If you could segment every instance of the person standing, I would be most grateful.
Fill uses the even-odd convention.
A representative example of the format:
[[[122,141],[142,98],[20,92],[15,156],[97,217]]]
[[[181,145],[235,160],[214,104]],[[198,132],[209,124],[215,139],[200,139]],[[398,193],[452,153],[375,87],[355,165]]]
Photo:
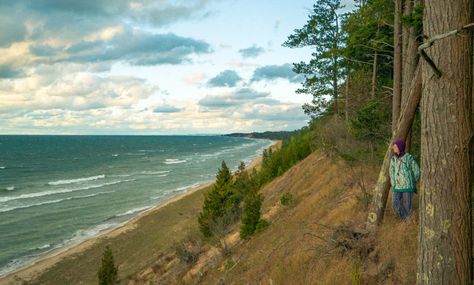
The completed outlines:
[[[413,156],[405,151],[405,142],[402,140],[398,140],[393,143],[393,154],[391,158],[389,171],[392,188],[392,205],[398,217],[405,222],[410,215],[412,206],[412,198],[414,193],[416,193],[416,184],[420,176],[420,169]]]

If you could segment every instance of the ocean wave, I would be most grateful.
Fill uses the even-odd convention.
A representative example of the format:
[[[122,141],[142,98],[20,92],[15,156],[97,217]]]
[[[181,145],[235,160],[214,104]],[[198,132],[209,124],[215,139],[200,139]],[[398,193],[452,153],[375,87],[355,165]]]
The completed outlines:
[[[59,203],[65,201],[93,197],[104,194],[115,192],[113,191],[104,191],[102,192],[95,193],[93,194],[85,195],[70,197],[61,199],[57,199],[43,202],[24,205],[2,209],[0,209],[0,213],[9,212],[14,210],[30,208],[31,207],[53,204]]]
[[[105,175],[103,174],[101,175],[93,176],[89,177],[73,179],[65,180],[61,180],[50,182],[48,182],[48,185],[54,185],[52,186],[60,185],[78,183],[83,182],[96,180],[105,178]]]
[[[164,163],[169,165],[170,164],[178,164],[187,162],[187,160],[173,159],[166,159]]]
[[[145,206],[147,207],[143,207],[132,209],[123,213],[115,215],[115,217],[118,217],[130,215],[152,208],[151,206]]]
[[[44,244],[46,245],[38,246],[40,247],[31,248],[31,250],[41,250],[46,249],[51,247],[51,244]]]
[[[201,186],[201,183],[194,183],[194,184],[181,187],[177,188],[171,192],[177,192],[189,189],[193,189],[198,187]]]
[[[131,179],[127,180],[124,180],[114,181],[106,183],[86,186],[84,187],[68,189],[62,189],[47,191],[38,192],[7,197],[0,197],[0,203],[15,200],[33,198],[47,196],[51,195],[67,193],[92,189],[99,188],[106,186],[114,185],[120,183],[126,182],[135,181],[135,179]]]
[[[161,175],[158,177],[163,177],[167,176],[168,173],[170,173],[170,171],[142,171],[141,174],[150,175],[154,175],[165,174],[167,175]]]
[[[124,224],[125,223],[111,222],[107,222],[109,223],[105,223],[85,229],[77,230],[70,239],[67,239],[62,242],[58,247],[62,247],[68,245],[77,243],[85,240],[91,237],[97,236],[100,233],[106,230],[108,230],[119,226]]]
[[[5,169],[7,167],[3,166],[0,166],[0,169]]]
[[[11,191],[15,190],[15,186],[9,186],[4,189],[7,191]]]
[[[118,154],[112,154],[113,157],[118,157],[120,155]]]
[[[2,276],[20,268],[31,263],[45,255],[59,248],[78,243],[88,239],[89,238],[96,236],[103,231],[123,225],[125,223],[105,223],[87,229],[81,230],[76,231],[72,237],[54,245],[50,244],[49,246],[44,248],[40,251],[39,248],[32,251],[37,251],[18,258],[11,261],[5,266],[0,269],[0,276]]]

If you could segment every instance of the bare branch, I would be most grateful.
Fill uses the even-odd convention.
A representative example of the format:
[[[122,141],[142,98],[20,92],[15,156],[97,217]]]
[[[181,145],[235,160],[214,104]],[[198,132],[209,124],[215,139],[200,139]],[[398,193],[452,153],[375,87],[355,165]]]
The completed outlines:
[[[474,23],[470,23],[457,30],[453,30],[443,34],[439,34],[432,37],[418,47],[418,51],[420,54],[427,62],[439,79],[441,77],[442,73],[437,67],[433,60],[428,56],[424,50],[432,46],[436,41],[444,39],[448,37],[459,35],[461,32],[467,30],[471,28],[474,28]]]

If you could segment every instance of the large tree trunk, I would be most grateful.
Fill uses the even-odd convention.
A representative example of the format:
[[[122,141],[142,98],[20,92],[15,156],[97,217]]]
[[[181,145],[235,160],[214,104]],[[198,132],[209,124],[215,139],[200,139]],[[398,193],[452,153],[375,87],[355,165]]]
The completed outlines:
[[[389,165],[392,147],[392,142],[396,139],[405,139],[411,127],[415,113],[420,101],[422,85],[421,74],[421,67],[419,64],[415,73],[416,74],[411,83],[410,95],[406,103],[403,107],[397,126],[396,130],[393,134],[388,146],[379,175],[373,194],[372,200],[369,211],[367,226],[367,230],[375,230],[382,221],[390,188]]]
[[[421,103],[422,126],[421,133],[421,193],[419,233],[419,242],[417,284],[472,284],[471,196],[470,185],[471,172],[469,154],[469,149],[473,133],[471,124],[472,108],[472,32],[437,41],[426,51],[442,73],[441,77],[437,78],[427,64],[423,62],[423,97]],[[456,1],[426,1],[424,13],[424,34],[430,38],[473,22],[473,12],[474,6],[472,0],[458,0]]]
[[[394,132],[396,128],[397,122],[400,115],[401,98],[402,86],[401,87],[402,79],[402,42],[401,31],[402,27],[401,22],[402,4],[402,0],[395,0],[395,7],[394,30],[394,52],[393,75],[393,87],[392,110],[392,132]]]

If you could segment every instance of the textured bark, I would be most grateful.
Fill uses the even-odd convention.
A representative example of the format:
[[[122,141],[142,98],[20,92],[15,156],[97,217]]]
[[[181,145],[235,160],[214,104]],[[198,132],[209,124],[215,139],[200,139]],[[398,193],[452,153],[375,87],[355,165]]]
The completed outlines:
[[[392,132],[395,132],[397,122],[400,115],[401,99],[402,85],[401,87],[402,79],[402,41],[401,32],[402,26],[401,26],[402,0],[395,0],[395,6],[394,29],[394,52],[393,75],[393,86],[392,109]]]
[[[414,78],[415,70],[419,60],[418,48],[419,44],[417,37],[416,31],[414,27],[404,24],[402,33],[403,33],[404,48],[403,49],[403,61],[402,82],[402,86],[401,105],[403,106],[408,98],[410,92],[408,83]],[[420,4],[420,0],[411,0],[409,1],[405,1],[404,14],[406,16],[410,16],[413,12],[415,7]],[[408,133],[406,140],[406,151],[409,152],[411,147],[411,132]]]
[[[377,70],[377,64],[378,54],[376,50],[374,53],[373,69],[372,72],[371,89],[371,98],[374,99],[375,97],[376,88]]]
[[[370,206],[367,225],[367,229],[372,231],[376,230],[378,225],[382,222],[388,196],[390,188],[389,167],[390,158],[392,146],[392,142],[397,139],[401,139],[405,140],[407,135],[410,130],[416,110],[420,102],[422,85],[421,74],[421,66],[418,65],[413,79],[411,83],[410,94],[408,99],[403,107],[396,129],[388,146],[379,175],[376,185],[373,191],[372,201]]]
[[[421,181],[420,185],[421,201],[420,205],[419,242],[417,284],[472,284],[472,257],[471,196],[470,187],[471,171],[469,153],[473,133],[471,124],[472,108],[472,32],[468,31],[462,35],[454,36],[437,41],[425,51],[442,72],[442,76],[438,79],[423,59],[423,95],[421,103]],[[424,11],[424,34],[430,38],[473,22],[473,0],[458,0],[456,1],[426,1]]]
[[[401,105],[403,106],[404,102],[407,100],[410,88],[409,84],[414,76],[416,67],[418,63],[419,58],[418,49],[419,44],[417,40],[416,28],[404,25],[403,32],[403,38],[406,43],[405,47],[406,47],[403,51],[403,60],[402,83],[402,90]],[[405,4],[405,15],[409,15],[413,12],[414,4],[418,5],[420,1],[405,1],[410,4]]]
[[[348,69],[347,71],[347,75],[345,85],[345,120],[347,124],[349,121],[349,116],[350,102],[349,98],[350,84],[350,73]]]
[[[403,71],[405,67],[408,52],[409,34],[410,27],[405,23],[402,22],[402,28],[401,32],[402,36],[402,60],[403,58],[402,65],[402,89],[404,80],[403,75]],[[402,10],[402,16],[406,16],[410,15],[413,10],[413,0],[404,0],[402,4],[403,5]],[[403,97],[403,92],[402,95]]]
[[[335,112],[333,113],[338,114],[339,114],[338,99],[338,87],[337,76],[336,74],[333,78],[333,96]]]

